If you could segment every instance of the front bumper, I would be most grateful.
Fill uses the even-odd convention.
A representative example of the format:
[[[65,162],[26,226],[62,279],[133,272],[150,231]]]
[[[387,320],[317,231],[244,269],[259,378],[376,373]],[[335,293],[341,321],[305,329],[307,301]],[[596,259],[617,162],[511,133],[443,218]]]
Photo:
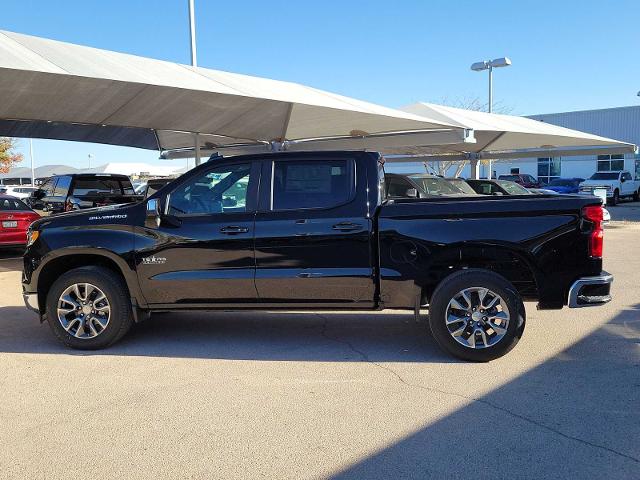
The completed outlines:
[[[38,298],[38,293],[29,293],[23,292],[23,299],[25,304],[28,309],[40,315],[40,312]]]
[[[603,271],[600,275],[591,277],[584,277],[575,281],[570,288],[568,298],[568,304],[569,308],[577,308],[602,305],[611,301],[610,289],[613,281],[613,276],[607,272]]]
[[[606,192],[606,197],[608,198],[612,198],[613,196],[613,189],[607,189],[600,187],[602,188],[586,190],[581,190],[577,193],[580,195],[587,196],[596,196],[594,192],[596,190],[605,190]]]

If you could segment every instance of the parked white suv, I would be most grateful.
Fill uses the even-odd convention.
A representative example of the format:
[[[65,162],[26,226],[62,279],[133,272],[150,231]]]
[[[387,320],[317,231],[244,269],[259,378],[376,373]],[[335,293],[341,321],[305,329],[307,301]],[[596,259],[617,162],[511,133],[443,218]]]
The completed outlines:
[[[6,194],[23,200],[31,196],[32,193],[39,189],[38,187],[28,186],[6,186]]]
[[[597,172],[588,179],[580,184],[579,189],[580,194],[592,195],[595,189],[606,189],[607,200],[610,205],[616,205],[621,198],[633,198],[634,201],[638,201],[640,197],[640,180],[634,180],[631,174],[627,171],[607,171],[603,172]]]

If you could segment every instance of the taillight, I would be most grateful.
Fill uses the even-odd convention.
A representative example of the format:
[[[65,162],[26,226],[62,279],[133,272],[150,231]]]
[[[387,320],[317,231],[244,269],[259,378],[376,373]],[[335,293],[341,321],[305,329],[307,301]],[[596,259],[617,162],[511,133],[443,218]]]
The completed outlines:
[[[602,223],[603,221],[603,207],[599,205],[597,206],[587,206],[582,209],[582,216],[594,224],[590,234],[589,245],[589,255],[594,258],[602,258],[603,252],[603,236],[604,232]]]

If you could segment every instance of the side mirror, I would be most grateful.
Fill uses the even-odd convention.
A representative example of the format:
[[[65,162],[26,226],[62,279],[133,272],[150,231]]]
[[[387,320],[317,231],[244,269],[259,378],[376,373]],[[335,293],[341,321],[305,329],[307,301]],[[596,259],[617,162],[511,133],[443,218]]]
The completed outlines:
[[[160,205],[158,199],[154,198],[147,201],[146,206],[146,215],[145,226],[148,228],[158,228],[160,224],[161,218],[160,209]]]
[[[626,181],[625,177],[623,177],[625,176],[621,177],[620,182],[623,183]]]
[[[410,198],[418,198],[418,192],[416,188],[410,188],[406,190],[406,196]]]

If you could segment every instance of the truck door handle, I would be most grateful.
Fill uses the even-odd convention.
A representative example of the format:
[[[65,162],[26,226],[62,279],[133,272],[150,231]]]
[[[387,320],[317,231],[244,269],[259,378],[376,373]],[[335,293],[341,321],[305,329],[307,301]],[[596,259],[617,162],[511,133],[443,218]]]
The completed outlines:
[[[342,222],[332,226],[333,231],[334,230],[341,231],[351,231],[358,230],[362,229],[362,225],[350,222]]]
[[[246,233],[250,230],[248,228],[239,226],[232,225],[230,226],[225,226],[220,229],[220,232],[224,234],[233,235],[242,233]]]

